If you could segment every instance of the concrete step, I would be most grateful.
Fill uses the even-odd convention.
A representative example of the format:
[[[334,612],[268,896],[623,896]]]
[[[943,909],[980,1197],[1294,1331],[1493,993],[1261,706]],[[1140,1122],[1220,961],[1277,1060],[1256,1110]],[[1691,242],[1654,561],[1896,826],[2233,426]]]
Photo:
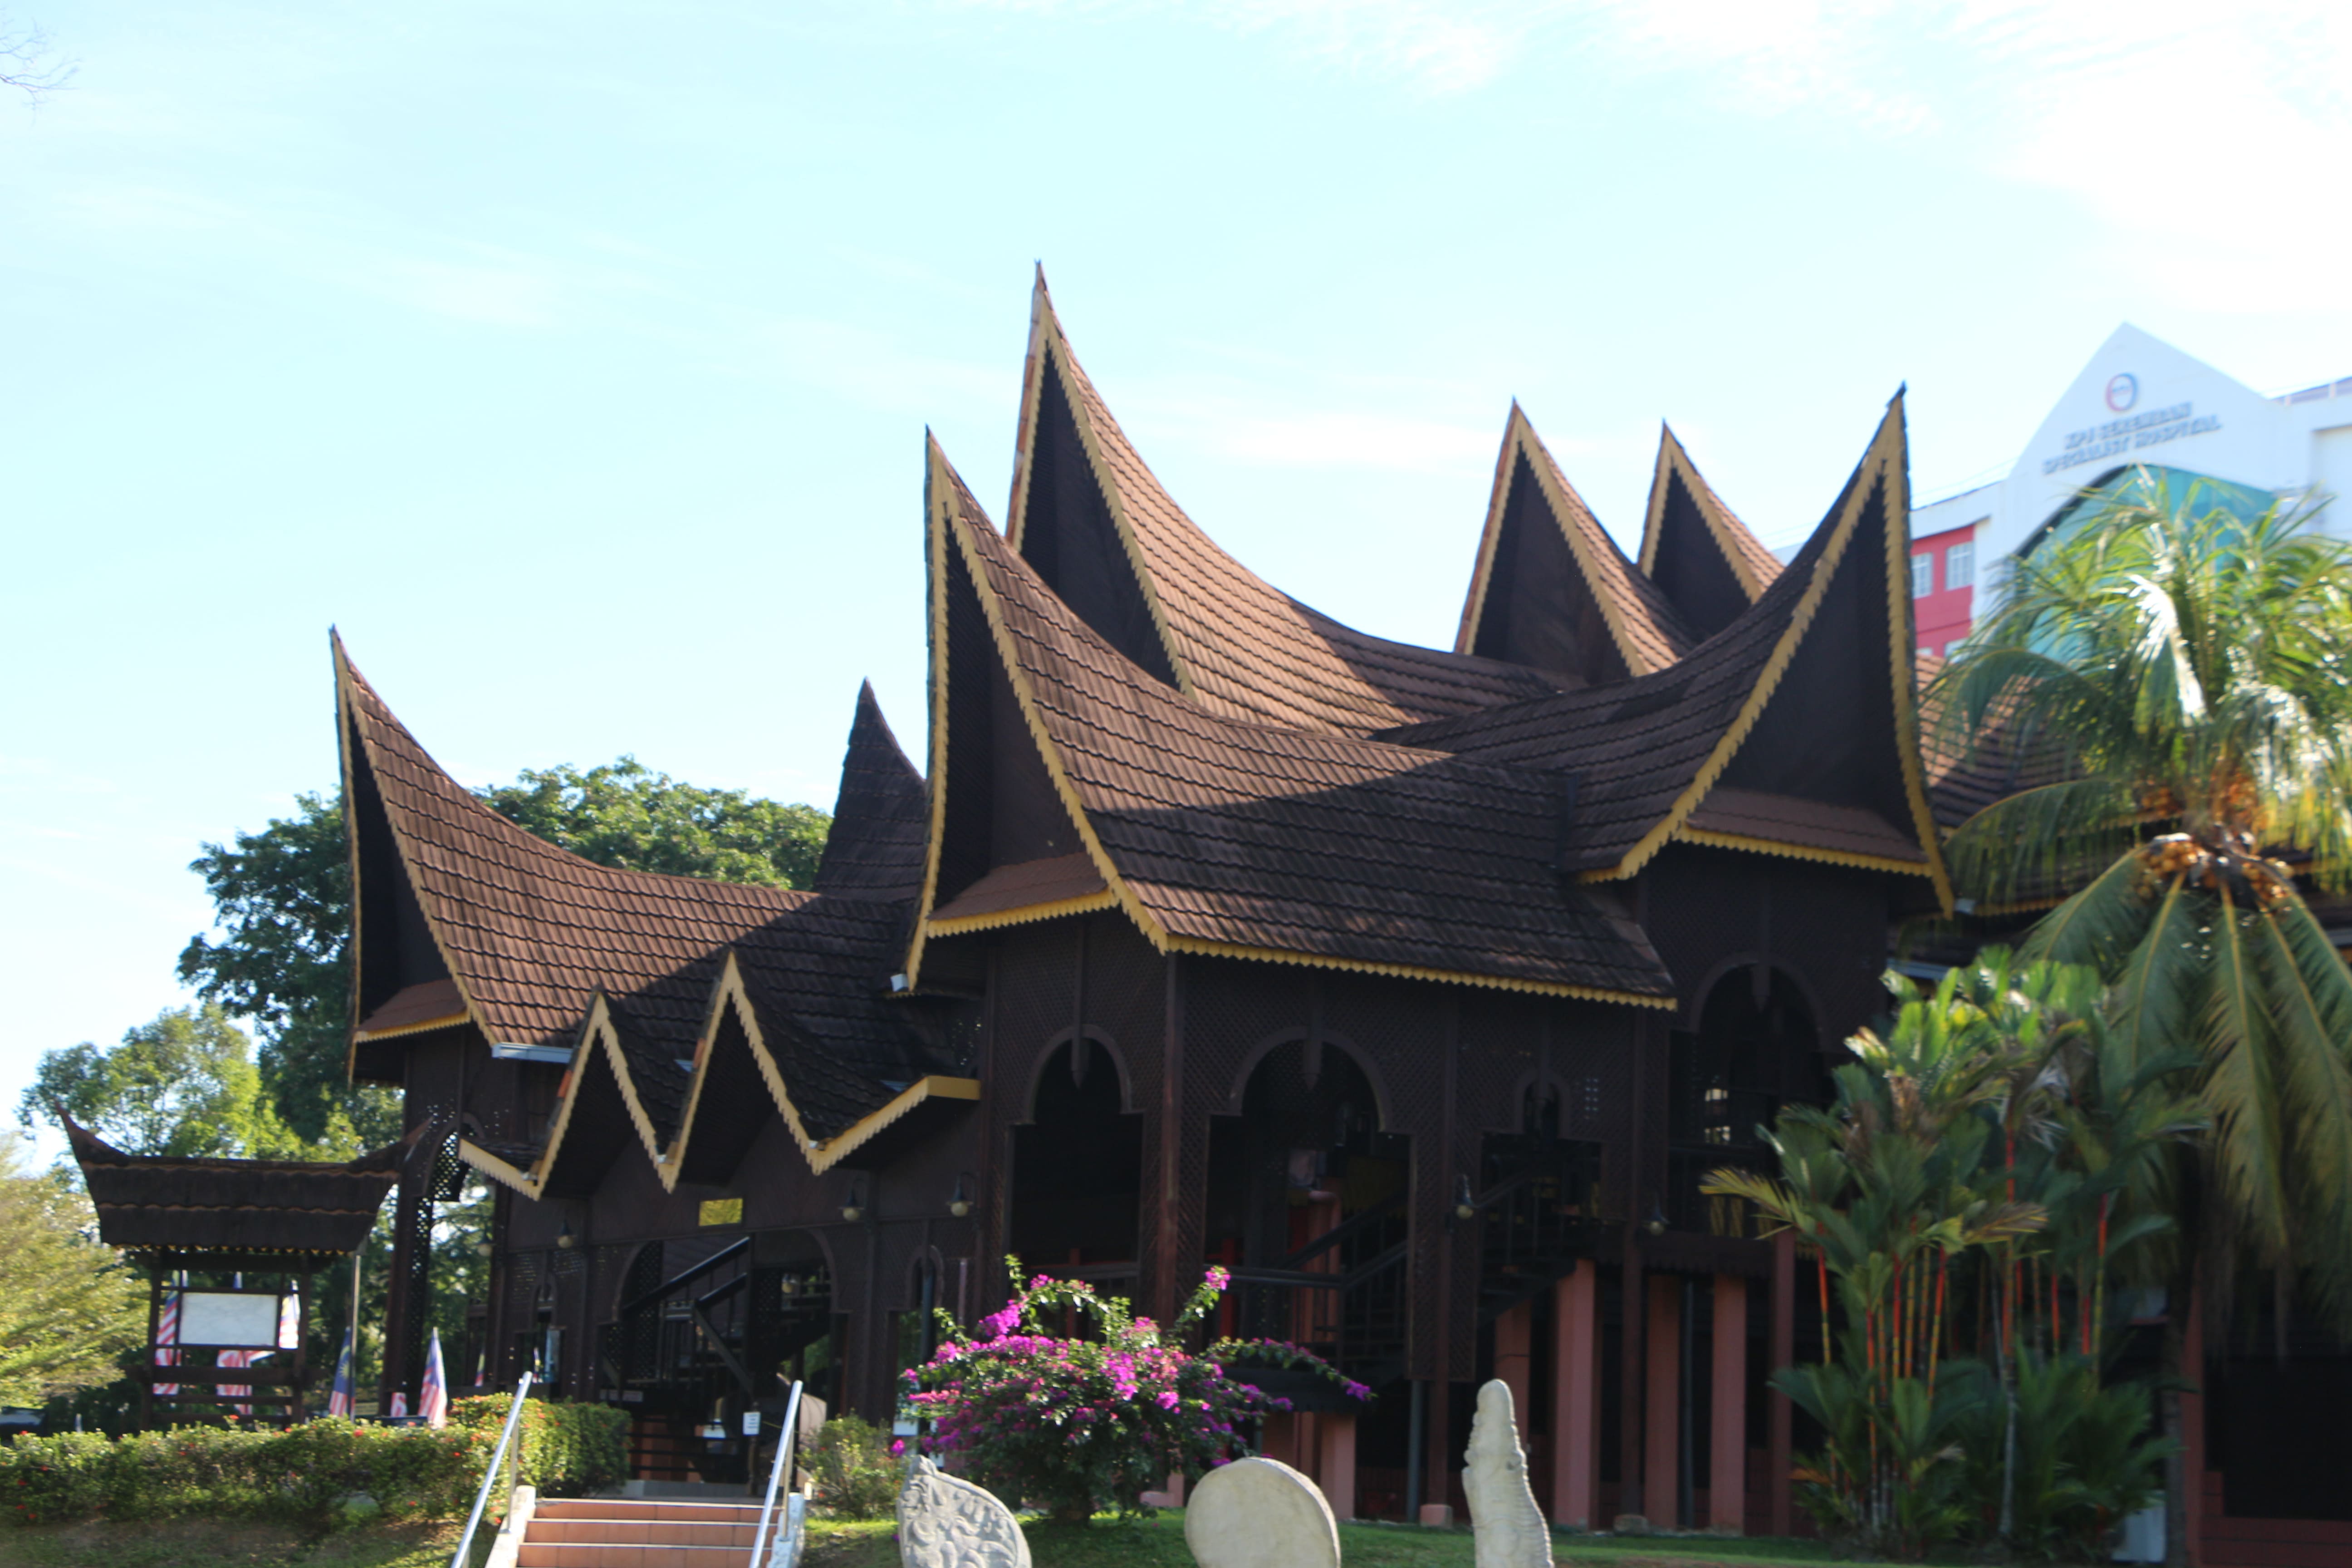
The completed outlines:
[[[760,1502],[711,1502],[603,1498],[544,1500],[538,1504],[536,1518],[562,1520],[659,1520],[669,1522],[756,1523],[762,1509]]]
[[[750,1568],[751,1553],[748,1547],[646,1546],[598,1543],[537,1544],[526,1539],[517,1554],[518,1568]]]
[[[761,1510],[757,1505],[621,1499],[551,1500],[540,1504],[526,1531],[518,1555],[518,1568],[749,1568]]]

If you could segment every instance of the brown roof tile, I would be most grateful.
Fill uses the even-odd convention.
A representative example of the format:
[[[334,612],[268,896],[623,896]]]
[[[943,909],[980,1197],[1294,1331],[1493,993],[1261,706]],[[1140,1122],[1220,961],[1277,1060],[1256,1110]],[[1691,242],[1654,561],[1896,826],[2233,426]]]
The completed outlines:
[[[1034,726],[1133,909],[1171,940],[1252,952],[1647,998],[1669,994],[1671,982],[1643,933],[1562,879],[1555,866],[1559,799],[1553,781],[1359,739],[1232,719],[1181,696],[1137,668],[1065,606],[994,531],[935,446],[932,461],[933,525],[950,530],[950,569],[970,572]]]

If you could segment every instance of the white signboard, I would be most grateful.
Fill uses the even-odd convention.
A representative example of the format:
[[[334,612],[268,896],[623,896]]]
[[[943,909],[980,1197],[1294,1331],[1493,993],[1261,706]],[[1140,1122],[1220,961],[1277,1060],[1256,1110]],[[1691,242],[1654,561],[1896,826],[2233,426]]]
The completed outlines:
[[[187,1291],[182,1294],[179,1343],[257,1348],[276,1346],[278,1338],[279,1298],[274,1294]]]

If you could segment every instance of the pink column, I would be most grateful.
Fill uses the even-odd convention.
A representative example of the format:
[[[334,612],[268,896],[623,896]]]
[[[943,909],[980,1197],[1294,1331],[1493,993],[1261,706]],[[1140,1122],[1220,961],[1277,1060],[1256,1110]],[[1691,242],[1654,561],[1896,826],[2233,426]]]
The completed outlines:
[[[1533,1301],[1523,1301],[1497,1316],[1494,1329],[1494,1376],[1507,1384],[1512,1396],[1515,1418],[1524,1433],[1532,1425],[1531,1396]]]
[[[1712,1361],[1709,1523],[1717,1531],[1743,1533],[1746,1483],[1746,1432],[1748,1281],[1743,1278],[1718,1274],[1715,1280]]]
[[[1573,1273],[1556,1283],[1554,1306],[1555,1342],[1552,1438],[1554,1522],[1580,1530],[1591,1528],[1597,1511],[1598,1453],[1598,1270],[1593,1261],[1580,1260]]]
[[[1349,1414],[1327,1412],[1318,1415],[1318,1483],[1337,1520],[1352,1520],[1357,1514],[1356,1415]]]
[[[1770,1534],[1784,1537],[1793,1534],[1794,1520],[1792,1488],[1792,1405],[1786,1395],[1774,1391],[1767,1395],[1768,1436],[1768,1487]],[[1784,1230],[1773,1238],[1773,1266],[1769,1331],[1770,1350],[1769,1369],[1775,1372],[1793,1364],[1796,1251],[1794,1233]]]
[[[1656,1527],[1678,1525],[1679,1468],[1680,1276],[1655,1274],[1647,1277],[1648,1297],[1645,1422],[1643,1483],[1644,1515]]]

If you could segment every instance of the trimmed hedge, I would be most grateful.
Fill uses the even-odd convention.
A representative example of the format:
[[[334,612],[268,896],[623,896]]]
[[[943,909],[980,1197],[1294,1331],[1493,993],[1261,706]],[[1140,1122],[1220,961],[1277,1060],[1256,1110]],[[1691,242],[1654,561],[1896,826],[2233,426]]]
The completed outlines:
[[[516,1483],[533,1485],[542,1498],[582,1497],[615,1486],[627,1477],[631,1417],[626,1411],[604,1405],[533,1399],[527,1401],[517,1440],[523,1462]],[[455,1400],[451,1405],[451,1426],[486,1434],[488,1444],[494,1447],[513,1400],[510,1393]]]
[[[0,1449],[0,1507],[13,1524],[46,1524],[103,1517],[119,1521],[193,1516],[284,1522],[322,1531],[341,1521],[345,1499],[357,1492],[373,1498],[388,1520],[443,1519],[467,1510],[497,1440],[470,1430],[372,1427],[331,1417],[278,1432],[191,1427],[113,1439],[99,1433],[21,1437]]]
[[[360,1425],[338,1417],[315,1420],[281,1432],[188,1427],[116,1439],[96,1433],[18,1437],[0,1446],[0,1516],[14,1524],[49,1524],[97,1518],[129,1521],[193,1516],[282,1522],[322,1532],[343,1521],[346,1500],[357,1493],[372,1498],[388,1521],[460,1518],[469,1507],[498,1441],[511,1395],[456,1401],[452,1425],[444,1430]],[[612,1485],[625,1472],[627,1414],[603,1405],[529,1401],[520,1436],[523,1480],[549,1496],[579,1496]],[[492,1513],[503,1508],[504,1489],[493,1489]]]

